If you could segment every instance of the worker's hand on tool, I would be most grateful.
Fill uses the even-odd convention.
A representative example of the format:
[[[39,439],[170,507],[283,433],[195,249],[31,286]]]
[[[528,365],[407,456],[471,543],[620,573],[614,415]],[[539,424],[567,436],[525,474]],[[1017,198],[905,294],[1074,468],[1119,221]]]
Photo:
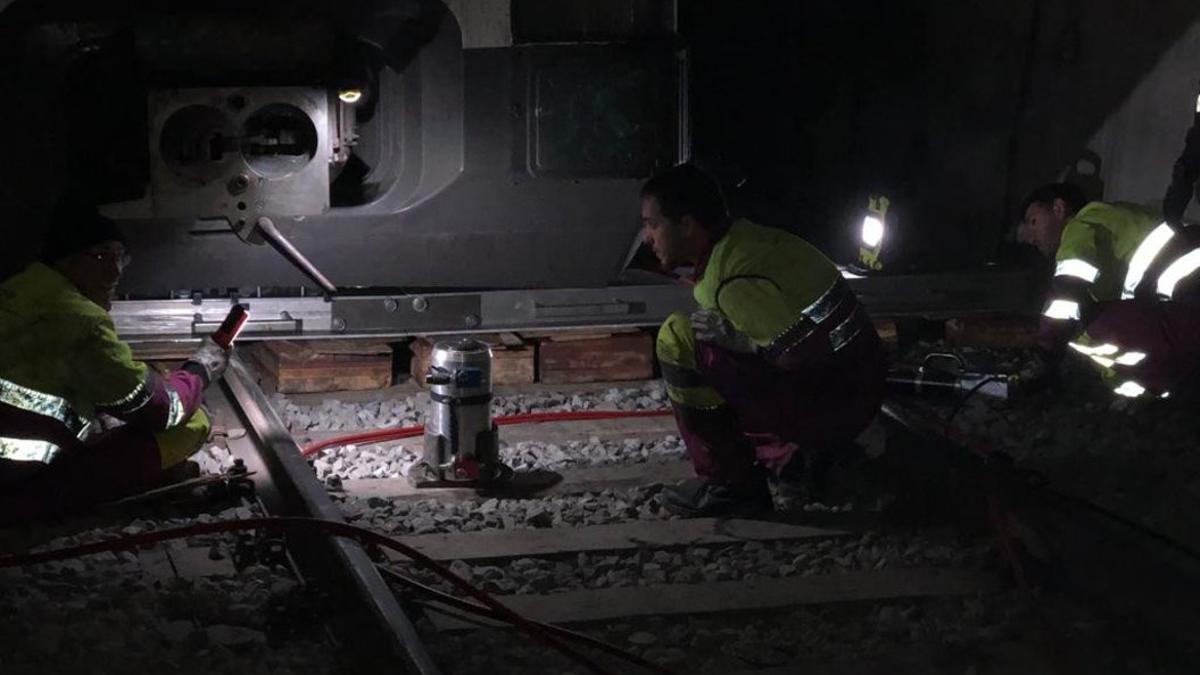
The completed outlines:
[[[754,353],[758,350],[748,335],[739,331],[717,310],[700,310],[690,314],[690,322],[698,340],[709,342],[729,351],[741,353]]]
[[[188,363],[197,365],[204,371],[207,383],[211,383],[220,378],[228,367],[230,350],[219,345],[210,337],[206,337],[197,351],[189,358]]]

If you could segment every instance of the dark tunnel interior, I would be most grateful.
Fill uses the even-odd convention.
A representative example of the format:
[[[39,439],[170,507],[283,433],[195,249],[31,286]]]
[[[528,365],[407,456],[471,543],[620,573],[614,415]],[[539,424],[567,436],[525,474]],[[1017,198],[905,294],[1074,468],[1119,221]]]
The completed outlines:
[[[0,0],[0,126],[5,134],[0,186],[0,675],[139,673],[511,675],[551,673],[745,675],[1168,675],[1195,673],[1200,651],[1200,426],[1200,15],[1196,0],[163,0]]]
[[[679,2],[676,42],[687,49],[688,88],[684,116],[692,159],[718,175],[735,210],[807,236],[840,262],[853,259],[855,224],[871,193],[887,193],[895,206],[895,270],[926,271],[973,268],[996,262],[1021,264],[1028,254],[1010,242],[1020,200],[1031,187],[1067,175],[1083,181],[1093,196],[1158,205],[1180,144],[1197,79],[1188,66],[1196,48],[1189,32],[1200,10],[1187,2],[1165,2],[1151,13],[1121,2],[1029,0],[1017,3],[751,2]],[[86,181],[106,202],[145,198],[149,177],[145,91],[174,83],[207,86],[377,80],[381,71],[406,71],[446,11],[440,3],[375,4],[332,18],[319,2],[284,17],[265,6],[247,14],[235,3],[216,3],[199,13],[174,9],[154,21],[121,4],[17,3],[4,12],[9,62],[25,64],[3,75],[28,103],[7,108],[9,128],[23,128],[12,149],[23,161],[9,163],[3,189],[16,237],[6,251],[4,269],[11,271],[36,249],[40,223],[58,185]],[[385,169],[387,159],[365,145],[331,170],[330,207],[371,208],[412,168]],[[531,43],[569,36],[568,22],[583,20],[583,39],[604,39],[609,13],[585,3],[559,17],[536,2],[514,3],[516,31]],[[521,143],[470,123],[490,103],[473,103],[474,73],[494,69],[468,60],[465,181],[477,173],[471,163],[491,143]],[[487,235],[549,227],[549,222],[524,223],[513,211],[540,192],[515,198],[480,197],[502,213]],[[575,279],[556,269],[540,282],[516,273],[516,285],[594,284],[621,267],[616,260]],[[420,220],[414,245],[429,244],[432,227],[478,231],[477,214]],[[594,236],[618,252],[634,235],[629,225],[608,223]],[[186,225],[133,223],[149,245],[189,229]],[[657,22],[662,3],[630,1],[629,22]],[[380,99],[372,94],[356,112],[360,125],[370,126]],[[297,223],[295,235],[318,247],[322,236]],[[376,218],[352,238],[371,237],[388,220]],[[661,79],[631,85],[643,101]],[[586,213],[594,196],[582,193],[569,197]],[[422,134],[439,147],[443,137],[396,129],[388,135]],[[153,279],[137,277],[136,292],[149,293]],[[208,259],[224,254],[202,244],[197,255]],[[440,161],[426,142],[423,167]],[[456,181],[451,153],[449,171],[438,190]],[[504,274],[493,270],[478,279],[493,282]],[[387,285],[379,274],[359,284]],[[535,239],[516,238],[518,245],[536,248]],[[579,180],[595,169],[572,168]],[[213,285],[247,283],[233,277]],[[660,24],[638,40],[662,33]]]

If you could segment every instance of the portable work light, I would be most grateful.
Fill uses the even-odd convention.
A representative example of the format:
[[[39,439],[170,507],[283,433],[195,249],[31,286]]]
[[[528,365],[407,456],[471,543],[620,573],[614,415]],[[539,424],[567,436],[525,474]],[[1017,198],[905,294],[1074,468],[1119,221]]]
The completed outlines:
[[[879,271],[883,268],[881,254],[885,242],[888,238],[888,224],[887,215],[890,205],[890,201],[885,195],[869,195],[868,206],[863,216],[860,224],[858,261],[855,266],[865,273]]]

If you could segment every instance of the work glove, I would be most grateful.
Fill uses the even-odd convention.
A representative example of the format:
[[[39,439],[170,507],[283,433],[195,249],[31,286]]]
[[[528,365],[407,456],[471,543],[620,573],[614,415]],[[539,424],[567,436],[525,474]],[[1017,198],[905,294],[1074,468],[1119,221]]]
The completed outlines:
[[[203,371],[206,378],[206,383],[211,383],[220,378],[228,367],[230,350],[219,345],[210,337],[205,337],[199,349],[188,359],[187,364],[191,364]]]
[[[738,353],[752,354],[757,352],[757,348],[748,335],[739,331],[717,310],[700,310],[690,314],[690,322],[696,336],[697,340],[709,342],[726,350]]]

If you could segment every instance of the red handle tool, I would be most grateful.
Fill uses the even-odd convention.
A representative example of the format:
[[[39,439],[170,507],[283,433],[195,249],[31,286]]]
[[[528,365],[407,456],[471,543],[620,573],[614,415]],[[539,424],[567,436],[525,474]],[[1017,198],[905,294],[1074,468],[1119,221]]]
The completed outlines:
[[[227,349],[231,347],[234,341],[244,326],[249,317],[248,311],[241,304],[235,304],[212,337],[213,341],[220,346]]]

